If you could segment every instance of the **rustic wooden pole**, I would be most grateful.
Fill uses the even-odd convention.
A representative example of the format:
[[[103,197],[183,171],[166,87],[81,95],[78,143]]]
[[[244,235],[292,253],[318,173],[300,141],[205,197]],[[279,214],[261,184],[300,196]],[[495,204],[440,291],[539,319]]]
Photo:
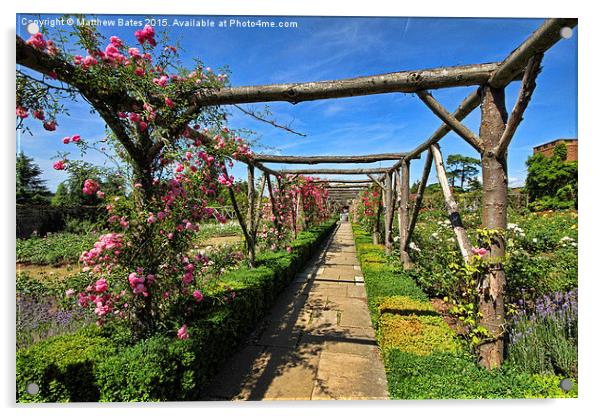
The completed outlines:
[[[458,245],[465,262],[469,262],[472,247],[468,239],[466,231],[463,226],[459,212],[457,203],[454,198],[451,190],[448,181],[443,162],[443,160],[439,146],[436,144],[431,146],[431,153],[432,153],[439,181],[444,197],[448,215],[456,237]]]
[[[531,99],[534,90],[536,86],[536,78],[541,68],[541,62],[543,58],[543,54],[537,54],[530,59],[524,74],[517,100],[514,106],[509,119],[499,143],[495,150],[496,157],[506,152],[509,144],[513,137],[519,125],[523,118],[523,115]]]
[[[234,191],[231,186],[227,187],[229,196],[232,204],[233,209],[235,213],[244,236],[247,246],[249,266],[254,267],[255,263],[254,252],[254,242],[253,242],[248,228],[243,215],[240,210],[238,204],[236,200]],[[224,165],[223,170],[226,177],[229,177],[227,169]],[[253,251],[249,248],[252,247]]]
[[[398,160],[405,157],[405,153],[383,153],[381,154],[358,155],[340,156],[336,155],[314,156],[301,156],[279,155],[259,154],[253,155],[253,160],[257,162],[277,163],[298,164],[303,164],[312,165],[324,163],[370,163],[388,160]]]
[[[400,260],[406,269],[411,266],[411,260],[407,251],[409,234],[408,232],[409,220],[409,196],[410,164],[409,160],[406,160],[402,167],[401,176],[398,172],[398,186],[399,202],[398,213],[399,211]]]
[[[406,244],[406,251],[409,244],[416,224],[418,215],[422,206],[422,202],[430,173],[433,159],[432,153],[429,149],[423,170],[422,176],[418,186],[416,197],[412,211],[410,221],[408,227],[408,234]]]
[[[304,175],[309,174],[309,175],[316,174],[337,174],[342,175],[375,174],[382,174],[387,172],[389,170],[386,168],[373,168],[359,169],[361,168],[353,169],[344,169],[326,168],[322,169],[316,168],[310,168],[306,169],[290,170],[286,169],[280,170],[281,175],[290,174]]]
[[[507,224],[507,191],[508,183],[506,153],[495,156],[495,150],[498,146],[505,130],[507,117],[504,89],[486,85],[482,87],[481,119],[480,134],[484,147],[484,151],[481,155],[483,184],[482,223],[484,229],[494,230],[498,232],[494,237],[490,248],[485,258],[489,265],[478,287],[479,299],[480,324],[488,330],[490,337],[482,342],[478,348],[478,360],[479,364],[489,369],[499,367],[503,361],[504,351],[504,338],[505,312],[504,299],[506,280],[502,262],[505,255],[505,247],[504,234]]]
[[[256,238],[260,220],[260,216],[262,207],[263,195],[266,185],[267,178],[268,174],[263,172],[261,183],[259,189],[256,207],[255,206],[255,211],[254,226],[253,231],[255,242]]]
[[[377,179],[372,176],[373,175],[368,174],[367,176],[371,179],[373,183],[377,185],[382,189],[384,190],[385,188],[383,184]]]
[[[247,167],[248,174],[247,187],[247,201],[248,205],[247,210],[247,216],[246,221],[250,232],[252,237],[254,228],[255,210],[255,201],[256,197],[255,184],[255,170],[254,166],[249,164]]]
[[[377,208],[375,220],[372,230],[372,236],[373,244],[380,244],[382,240],[381,225],[382,210],[383,196],[383,192],[382,188],[378,188],[378,192],[379,194],[377,204]]]
[[[391,233],[393,218],[393,204],[392,173],[386,173],[385,178],[385,220],[385,230],[384,236],[385,250],[387,254],[390,254],[392,246],[392,237]]]
[[[466,127],[455,117],[451,114],[427,91],[420,91],[416,93],[420,98],[432,112],[449,126],[451,130],[452,130],[472,146],[480,153],[482,150],[482,144],[477,136],[470,130]]]

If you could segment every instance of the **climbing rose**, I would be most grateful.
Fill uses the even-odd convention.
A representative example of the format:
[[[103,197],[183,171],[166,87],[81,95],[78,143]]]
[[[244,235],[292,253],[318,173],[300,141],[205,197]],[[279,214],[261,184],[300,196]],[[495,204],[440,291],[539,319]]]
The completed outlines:
[[[55,122],[57,121],[51,120],[53,121],[48,121],[43,123],[43,127],[48,131],[52,131],[56,130],[57,123]]]
[[[34,110],[33,114],[34,118],[35,118],[42,121],[45,119],[45,115],[43,110]]]
[[[81,140],[80,136],[78,135],[73,135],[71,138],[72,141],[76,143],[80,142]]]
[[[83,193],[87,195],[92,195],[98,191],[100,187],[99,188],[99,184],[95,181],[91,179],[87,179],[84,181],[84,185],[82,189]]]
[[[26,42],[26,44],[31,46],[37,49],[43,50],[47,47],[47,42],[44,40],[43,35],[40,31],[30,37]]]
[[[187,332],[187,325],[185,324],[178,330],[177,334],[178,338],[184,340],[189,338],[189,334]]]
[[[487,254],[487,250],[484,248],[477,248],[473,247],[472,250],[472,251],[475,255],[479,255],[481,257],[485,256]]]
[[[64,161],[57,161],[53,164],[53,168],[56,170],[63,170],[65,169],[65,165]]]
[[[26,108],[21,106],[17,106],[16,109],[16,115],[21,118],[23,119],[28,117],[28,112]]]
[[[201,292],[199,290],[195,290],[193,293],[193,297],[194,297],[196,302],[201,302],[203,300],[203,296]]]

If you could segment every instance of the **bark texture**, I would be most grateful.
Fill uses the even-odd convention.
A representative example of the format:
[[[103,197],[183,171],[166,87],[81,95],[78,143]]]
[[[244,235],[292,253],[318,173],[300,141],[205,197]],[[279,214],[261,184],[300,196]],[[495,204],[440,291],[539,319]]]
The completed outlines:
[[[478,360],[479,364],[489,369],[499,367],[503,361],[504,351],[504,329],[505,321],[504,298],[506,281],[502,263],[505,253],[505,242],[502,234],[507,224],[507,172],[506,155],[496,156],[495,149],[499,144],[505,129],[507,117],[504,100],[505,98],[504,89],[499,89],[484,85],[482,89],[481,118],[480,135],[483,141],[484,149],[482,156],[483,194],[482,221],[483,228],[500,231],[499,235],[494,238],[489,252],[486,257],[490,264],[483,276],[478,289],[479,295],[479,310],[482,315],[480,324],[488,330],[491,336],[478,347]]]

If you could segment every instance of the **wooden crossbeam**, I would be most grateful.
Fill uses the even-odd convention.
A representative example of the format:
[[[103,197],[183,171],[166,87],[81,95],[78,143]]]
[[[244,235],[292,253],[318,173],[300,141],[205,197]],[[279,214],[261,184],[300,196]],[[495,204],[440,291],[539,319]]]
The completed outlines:
[[[356,169],[333,169],[325,168],[323,169],[308,169],[290,170],[284,169],[279,171],[281,175],[288,174],[302,174],[306,175],[319,174],[339,174],[341,175],[376,174],[374,173],[381,174],[385,173],[389,170],[386,168],[378,168]]]
[[[405,157],[405,153],[384,153],[380,154],[359,155],[337,156],[292,156],[260,154],[253,155],[255,161],[267,163],[307,164],[311,165],[323,163],[370,163],[388,160],[398,160]]]
[[[212,90],[204,89],[192,95],[190,99],[195,107],[262,102],[284,101],[294,103],[316,100],[399,92],[410,93],[425,89],[435,89],[458,86],[479,85],[487,81],[498,67],[499,63],[478,64],[436,68],[430,69],[406,71],[344,79],[313,82],[247,86],[223,88]]]
[[[531,57],[537,54],[541,54],[546,51],[561,39],[561,30],[565,27],[573,28],[578,24],[578,19],[572,18],[555,18],[548,19],[526,40],[517,48],[509,54],[509,56],[503,60],[500,66],[495,70],[488,80],[488,84],[495,88],[502,88],[515,79],[518,74],[522,73],[528,62]]]
[[[530,101],[536,85],[535,81],[541,68],[541,62],[543,58],[543,54],[536,54],[530,59],[524,74],[517,100],[509,118],[499,143],[494,153],[499,156],[506,151],[519,125],[523,118],[523,115]]]
[[[416,93],[419,97],[432,112],[443,121],[455,132],[472,146],[480,153],[482,152],[483,146],[479,137],[466,127],[455,117],[451,114],[427,91],[420,91]]]
[[[356,180],[352,179],[324,179],[320,179],[314,180],[314,182],[319,183],[329,183],[356,184],[368,184],[372,183],[372,180],[368,179],[364,180],[360,179]]]

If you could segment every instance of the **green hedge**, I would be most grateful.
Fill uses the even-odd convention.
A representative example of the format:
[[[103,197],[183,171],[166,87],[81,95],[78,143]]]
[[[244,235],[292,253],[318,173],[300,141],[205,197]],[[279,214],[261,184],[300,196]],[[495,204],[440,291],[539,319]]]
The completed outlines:
[[[388,383],[390,397],[394,399],[415,399],[520,398],[577,397],[576,387],[566,394],[559,386],[561,376],[530,374],[506,363],[500,370],[488,371],[477,366],[474,358],[469,354],[443,319],[431,306],[427,296],[398,264],[389,260],[385,254],[382,246],[372,244],[370,235],[354,225],[354,234],[358,256],[364,276],[370,310],[377,335],[377,341],[382,352]]]
[[[236,350],[240,343],[273,304],[275,299],[333,230],[337,222],[333,220],[301,233],[292,245],[293,252],[262,253],[258,256],[256,269],[242,267],[226,274],[221,281],[236,292],[236,297],[226,304],[217,302],[188,325],[190,338],[184,341],[161,335],[155,336],[133,345],[129,344],[127,331],[119,330],[88,328],[72,334],[50,338],[17,353],[17,402],[26,402],[198,400],[203,397],[203,388],[221,366]],[[26,393],[26,385],[33,381],[40,386],[40,393],[33,396]]]

